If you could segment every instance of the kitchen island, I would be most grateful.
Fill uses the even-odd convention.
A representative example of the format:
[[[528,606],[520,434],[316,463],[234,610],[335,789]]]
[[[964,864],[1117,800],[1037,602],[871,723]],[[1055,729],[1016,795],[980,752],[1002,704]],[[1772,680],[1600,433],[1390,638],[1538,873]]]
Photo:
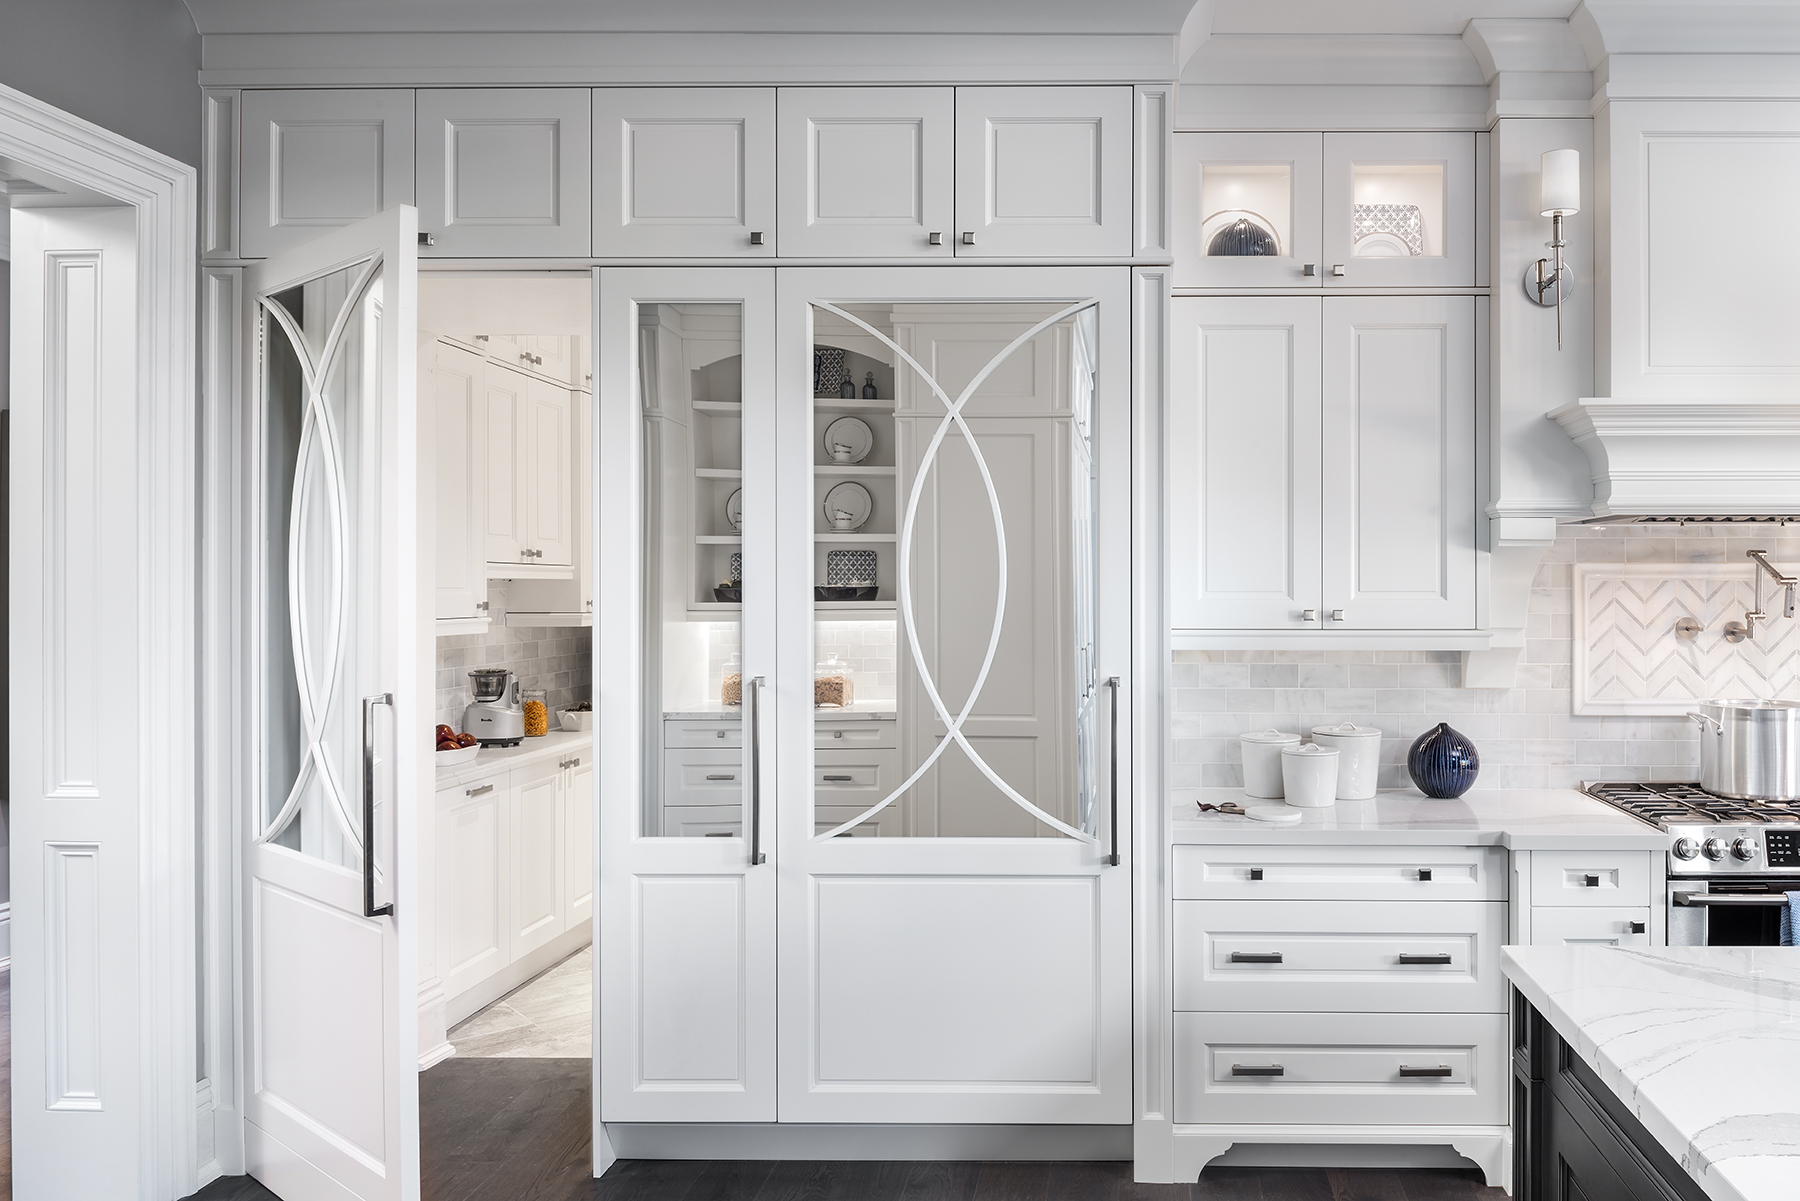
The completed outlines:
[[[1513,1108],[1521,1200],[1582,1195],[1590,1201],[1666,1196],[1713,1201],[1788,1201],[1800,1195],[1800,950],[1775,948],[1508,947],[1502,968],[1518,992],[1520,1045],[1514,1055],[1519,1101]]]

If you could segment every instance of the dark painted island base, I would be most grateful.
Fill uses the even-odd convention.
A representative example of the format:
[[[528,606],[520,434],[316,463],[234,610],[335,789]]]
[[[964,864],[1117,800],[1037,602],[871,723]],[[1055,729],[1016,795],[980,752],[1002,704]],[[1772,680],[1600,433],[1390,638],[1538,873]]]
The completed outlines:
[[[1515,989],[1513,1015],[1515,1201],[1709,1201],[1705,1193],[1545,1019]]]

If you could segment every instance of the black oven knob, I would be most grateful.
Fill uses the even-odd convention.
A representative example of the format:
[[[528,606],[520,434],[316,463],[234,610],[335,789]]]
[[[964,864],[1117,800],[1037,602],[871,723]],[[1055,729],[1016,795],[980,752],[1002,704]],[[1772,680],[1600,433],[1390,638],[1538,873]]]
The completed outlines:
[[[1741,861],[1748,861],[1753,860],[1757,857],[1760,848],[1754,839],[1746,838],[1737,838],[1733,844],[1732,853],[1735,858]]]
[[[1708,838],[1703,845],[1703,852],[1709,860],[1718,861],[1723,859],[1728,851],[1724,840],[1717,838]]]
[[[1694,839],[1687,837],[1681,837],[1676,840],[1672,848],[1672,852],[1676,858],[1683,860],[1692,860],[1700,853],[1698,844]]]

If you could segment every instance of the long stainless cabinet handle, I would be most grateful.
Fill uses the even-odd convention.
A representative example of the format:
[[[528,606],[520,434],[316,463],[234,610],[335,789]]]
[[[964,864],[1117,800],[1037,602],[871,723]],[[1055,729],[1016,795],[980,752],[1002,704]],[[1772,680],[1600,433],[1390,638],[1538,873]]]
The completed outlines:
[[[1247,1065],[1233,1064],[1231,1070],[1232,1077],[1279,1077],[1284,1075],[1285,1071],[1283,1065]]]
[[[749,770],[751,778],[750,845],[750,865],[755,866],[766,862],[766,857],[760,848],[760,778],[759,755],[760,693],[765,677],[755,676],[750,680],[752,703],[750,717],[749,742]]]
[[[826,782],[852,782],[854,777],[850,775],[825,775],[821,778]]]
[[[393,915],[392,903],[377,907],[374,903],[374,777],[375,759],[374,736],[374,708],[378,705],[393,706],[394,699],[391,692],[364,697],[362,702],[363,804],[363,833],[362,862],[364,909],[364,917]]]
[[[466,797],[473,797],[487,794],[494,791],[495,785],[490,783],[473,788],[465,790]]]
[[[1404,1078],[1433,1077],[1450,1077],[1455,1073],[1450,1066],[1418,1067],[1412,1067],[1402,1064],[1399,1068],[1399,1075]]]
[[[1247,952],[1233,951],[1230,956],[1230,963],[1283,963],[1283,954],[1279,952]]]
[[[1762,906],[1769,907],[1781,906],[1787,904],[1785,894],[1753,895],[1727,894],[1711,894],[1684,892],[1675,894],[1675,904],[1680,907]]]
[[[1107,679],[1106,683],[1111,692],[1110,721],[1110,820],[1111,850],[1108,860],[1109,865],[1117,866],[1121,863],[1119,845],[1118,768],[1119,747],[1118,722],[1120,678],[1113,675]]]
[[[707,781],[731,781],[735,779],[735,774],[710,774],[705,777]]]
[[[1398,962],[1404,965],[1447,965],[1452,963],[1452,956],[1447,953],[1419,954],[1399,953]]]

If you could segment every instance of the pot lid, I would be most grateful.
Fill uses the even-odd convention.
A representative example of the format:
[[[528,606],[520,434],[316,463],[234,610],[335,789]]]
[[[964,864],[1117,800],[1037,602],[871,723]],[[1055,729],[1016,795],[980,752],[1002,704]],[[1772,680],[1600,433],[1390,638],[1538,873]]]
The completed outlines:
[[[1346,722],[1336,725],[1312,727],[1311,733],[1316,736],[1322,735],[1339,738],[1378,738],[1382,736],[1382,730],[1372,727],[1360,727],[1351,722]]]
[[[1300,735],[1296,733],[1286,733],[1271,728],[1260,732],[1252,733],[1245,733],[1240,735],[1240,741],[1258,743],[1299,743]]]
[[[1337,756],[1340,752],[1334,748],[1326,748],[1313,743],[1309,743],[1296,746],[1287,746],[1282,749],[1282,756],[1303,756],[1312,757]]]

